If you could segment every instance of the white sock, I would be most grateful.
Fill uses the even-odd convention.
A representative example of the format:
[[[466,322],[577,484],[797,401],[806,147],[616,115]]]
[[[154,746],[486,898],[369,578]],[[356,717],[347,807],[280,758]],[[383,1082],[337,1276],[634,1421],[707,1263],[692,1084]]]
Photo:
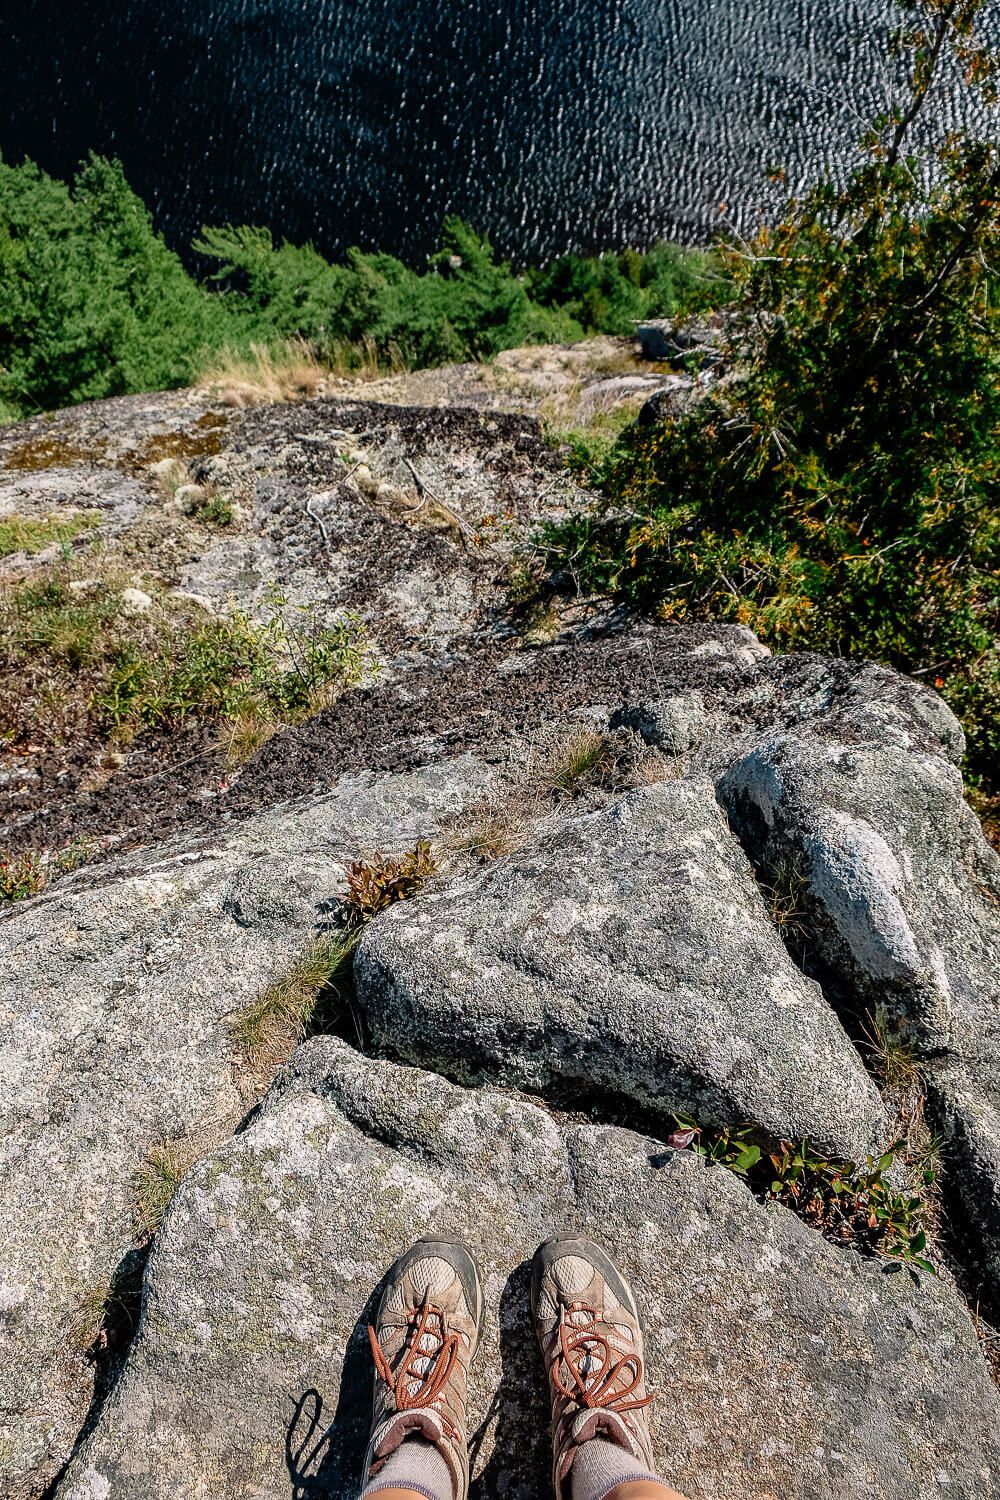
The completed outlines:
[[[362,1493],[360,1500],[364,1500],[388,1488],[404,1488],[413,1490],[430,1500],[454,1500],[453,1483],[448,1465],[435,1446],[420,1436],[410,1436],[389,1456],[377,1475]]]
[[[601,1437],[593,1437],[582,1444],[576,1454],[570,1471],[571,1485],[571,1500],[606,1500],[607,1495],[620,1484],[638,1479],[663,1483],[626,1450]]]

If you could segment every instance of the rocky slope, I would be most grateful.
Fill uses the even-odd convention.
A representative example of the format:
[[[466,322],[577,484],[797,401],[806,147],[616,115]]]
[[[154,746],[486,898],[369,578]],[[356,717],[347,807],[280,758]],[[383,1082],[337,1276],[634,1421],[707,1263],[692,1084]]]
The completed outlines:
[[[84,863],[0,917],[0,1328],[0,1495],[27,1497],[349,1497],[358,1475],[367,1397],[364,1322],[388,1262],[430,1227],[469,1236],[484,1268],[490,1310],[476,1393],[476,1495],[528,1496],[545,1488],[544,1408],[526,1311],[526,1261],[545,1232],[573,1224],[610,1242],[646,1302],[658,1460],[690,1498],[986,1496],[1000,1486],[1000,1403],[973,1305],[1000,1305],[1000,865],[961,796],[962,731],[936,694],[873,664],[770,655],[744,630],[645,624],[578,600],[527,622],[509,602],[510,549],[534,523],[581,500],[531,413],[554,399],[607,405],[649,394],[619,348],[508,356],[500,367],[405,378],[292,406],[231,410],[204,393],[134,398],[43,418],[0,433],[0,518],[98,513],[71,547],[77,559],[126,558],[136,588],[218,612],[261,609],[271,583],[292,603],[364,617],[383,671],[232,766],[210,727],[140,736],[127,746],[15,744],[5,755],[5,844],[42,851],[81,841]],[[675,1114],[714,1130],[751,1120],[768,1140],[807,1138],[832,1157],[863,1161],[896,1138],[906,1090],[943,1141],[943,1196],[929,1217],[935,1275],[832,1236],[675,1136]],[[349,865],[430,842],[436,869],[421,891],[368,921],[343,977],[288,1060],[247,1054],[237,1024],[341,920]],[[190,513],[185,484],[223,496],[234,518],[220,530]],[[46,566],[45,552],[4,559],[8,588]]]

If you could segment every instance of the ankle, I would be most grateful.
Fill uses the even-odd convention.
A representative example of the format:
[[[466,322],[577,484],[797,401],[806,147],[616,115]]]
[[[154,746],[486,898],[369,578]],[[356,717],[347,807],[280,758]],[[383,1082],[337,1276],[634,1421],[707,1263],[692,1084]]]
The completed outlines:
[[[379,1500],[427,1500],[428,1492],[424,1490],[415,1490],[407,1487],[391,1486],[383,1489],[367,1490],[365,1494],[377,1495]]]
[[[435,1446],[421,1437],[408,1435],[381,1464],[362,1493],[361,1500],[420,1500],[455,1500],[456,1488],[446,1460]]]
[[[646,1500],[642,1494],[626,1495],[626,1491],[649,1483],[659,1488],[657,1479],[650,1466],[627,1447],[620,1445],[602,1433],[585,1440],[575,1450],[570,1469],[570,1500],[608,1500],[613,1494],[621,1500]],[[662,1500],[657,1494],[654,1500]]]
[[[685,1496],[658,1480],[632,1479],[617,1486],[605,1496],[605,1500],[685,1500]]]

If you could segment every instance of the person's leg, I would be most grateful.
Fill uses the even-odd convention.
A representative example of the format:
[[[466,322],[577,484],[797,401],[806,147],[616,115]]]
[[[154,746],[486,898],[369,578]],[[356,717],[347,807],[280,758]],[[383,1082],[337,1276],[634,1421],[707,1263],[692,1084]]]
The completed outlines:
[[[454,1500],[454,1485],[448,1465],[434,1445],[419,1437],[406,1437],[385,1462],[376,1479],[369,1484],[363,1493],[364,1498],[377,1495],[382,1500],[413,1500]]]
[[[610,1493],[606,1500],[686,1500],[683,1495],[659,1481],[655,1483],[641,1480],[627,1483],[617,1488]]]
[[[425,1240],[417,1242],[392,1268],[369,1336],[375,1367],[374,1414],[362,1481],[361,1500],[466,1500],[470,1474],[466,1437],[467,1373],[478,1341],[482,1312],[482,1294],[477,1268],[465,1247],[454,1242]]]
[[[646,1391],[642,1333],[635,1299],[623,1275],[600,1247],[589,1241],[564,1235],[554,1237],[540,1246],[534,1258],[531,1296],[536,1332],[547,1372],[552,1406],[553,1482],[557,1500],[684,1500],[655,1474],[646,1410],[653,1398]]]

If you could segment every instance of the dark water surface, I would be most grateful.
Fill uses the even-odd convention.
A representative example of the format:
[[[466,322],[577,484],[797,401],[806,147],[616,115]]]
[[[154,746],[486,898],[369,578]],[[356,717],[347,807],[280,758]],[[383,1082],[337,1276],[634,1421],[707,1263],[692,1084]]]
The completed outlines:
[[[532,261],[563,250],[647,243],[660,236],[703,239],[718,222],[721,202],[735,221],[756,220],[765,197],[764,170],[777,160],[791,168],[793,184],[822,156],[844,156],[874,102],[886,99],[882,38],[890,0],[199,0],[22,0],[0,0],[0,149],[9,160],[29,153],[51,172],[67,175],[88,148],[118,156],[173,244],[184,248],[202,222],[256,222],[296,241],[311,238],[329,254],[355,243],[417,257],[429,248],[445,214],[454,211],[489,231],[503,252]]]

